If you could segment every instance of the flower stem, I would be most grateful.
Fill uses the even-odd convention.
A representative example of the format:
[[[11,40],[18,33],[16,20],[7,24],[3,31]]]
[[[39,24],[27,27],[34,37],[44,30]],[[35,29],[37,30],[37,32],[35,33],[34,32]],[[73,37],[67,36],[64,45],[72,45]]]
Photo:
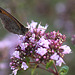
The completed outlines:
[[[49,72],[53,73],[55,75],[56,74],[53,70],[49,69],[45,69],[45,68],[38,65],[37,68],[40,68]]]
[[[53,73],[55,75],[59,75],[59,74],[55,65],[55,63],[53,64],[56,72],[54,72],[51,68],[47,69],[46,69],[43,67],[39,65],[38,64],[37,62],[30,62],[28,63],[33,63],[37,64],[37,69],[38,68],[40,68],[49,72]],[[46,64],[42,62],[42,65],[46,66]]]
[[[56,75],[60,75],[59,74],[55,65],[55,61],[53,64],[56,72]]]

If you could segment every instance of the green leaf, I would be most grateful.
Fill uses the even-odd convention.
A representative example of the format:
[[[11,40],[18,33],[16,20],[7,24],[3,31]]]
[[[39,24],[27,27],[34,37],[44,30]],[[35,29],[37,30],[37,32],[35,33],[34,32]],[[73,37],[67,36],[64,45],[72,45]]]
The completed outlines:
[[[60,68],[62,69],[59,70],[60,75],[66,75],[69,69],[69,67],[68,66],[64,66]]]
[[[52,60],[50,60],[46,65],[46,69],[47,69],[53,65],[54,61]]]
[[[26,61],[28,64],[30,60],[29,57],[26,57]]]
[[[36,66],[32,69],[31,74],[32,75],[34,75],[34,73],[36,69],[37,65],[34,65]]]

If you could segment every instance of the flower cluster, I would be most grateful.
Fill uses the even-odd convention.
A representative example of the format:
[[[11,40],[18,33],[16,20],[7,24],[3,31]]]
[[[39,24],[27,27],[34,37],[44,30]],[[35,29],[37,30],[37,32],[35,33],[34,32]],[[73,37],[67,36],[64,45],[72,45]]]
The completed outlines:
[[[27,65],[28,61],[25,59],[29,58],[30,59],[30,58],[35,62],[39,64],[43,63],[42,62],[46,63],[50,60],[54,60],[55,61],[57,66],[61,66],[63,62],[65,64],[64,60],[63,59],[64,55],[67,54],[71,53],[71,50],[69,46],[65,45],[62,46],[63,42],[66,40],[66,36],[61,34],[61,33],[58,32],[60,31],[55,32],[55,31],[48,33],[50,32],[46,33],[45,32],[46,28],[47,30],[48,25],[44,26],[46,27],[40,25],[40,23],[37,27],[37,22],[32,21],[32,23],[30,24],[28,24],[29,31],[24,35],[26,36],[20,35],[19,36],[19,40],[20,38],[19,42],[20,41],[18,45],[15,49],[15,51],[12,56],[11,59],[10,66],[13,71],[14,75],[16,75],[18,70],[22,68],[22,69],[26,70],[28,67],[28,63]],[[31,60],[29,60],[30,63]]]
[[[72,44],[75,45],[75,34],[74,34],[71,39]]]

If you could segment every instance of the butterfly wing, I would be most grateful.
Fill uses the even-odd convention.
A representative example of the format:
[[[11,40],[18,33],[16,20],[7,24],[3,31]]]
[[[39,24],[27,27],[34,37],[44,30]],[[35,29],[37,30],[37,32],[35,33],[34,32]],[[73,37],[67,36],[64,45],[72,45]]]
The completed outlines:
[[[0,7],[0,17],[2,21],[2,23],[3,23],[5,28],[9,31],[16,34],[24,35],[26,31],[27,33],[28,29],[29,28],[25,28],[19,21],[6,11]]]

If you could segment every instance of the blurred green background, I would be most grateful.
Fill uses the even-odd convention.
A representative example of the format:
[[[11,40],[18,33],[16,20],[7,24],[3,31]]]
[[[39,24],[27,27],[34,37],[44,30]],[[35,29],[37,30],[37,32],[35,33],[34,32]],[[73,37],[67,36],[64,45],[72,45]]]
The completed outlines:
[[[48,24],[49,25],[47,31],[45,32],[57,31],[59,30],[60,32],[61,33],[66,35],[67,37],[66,42],[63,44],[66,44],[70,46],[72,50],[72,53],[68,55],[66,55],[64,59],[66,63],[67,67],[68,65],[69,67],[70,68],[68,74],[66,75],[75,75],[75,49],[74,51],[75,47],[72,43],[71,40],[72,35],[74,35],[75,33],[75,0],[0,0],[0,7],[4,8],[5,9],[9,12],[15,17],[24,25],[26,26],[26,23],[29,22],[29,23],[33,20],[39,23],[41,22],[42,25]],[[3,26],[0,20],[0,40],[2,40],[5,36],[6,35],[9,33]],[[51,74],[47,72],[40,69],[36,69],[36,71],[34,75],[49,75]],[[24,72],[26,71],[20,71],[19,70],[18,75],[31,75],[31,70],[27,70],[29,71]],[[5,60],[0,60],[0,62],[8,62],[6,63],[10,62],[7,60],[3,61]],[[6,70],[0,69],[0,74],[2,75],[1,72],[4,71],[6,72]]]

